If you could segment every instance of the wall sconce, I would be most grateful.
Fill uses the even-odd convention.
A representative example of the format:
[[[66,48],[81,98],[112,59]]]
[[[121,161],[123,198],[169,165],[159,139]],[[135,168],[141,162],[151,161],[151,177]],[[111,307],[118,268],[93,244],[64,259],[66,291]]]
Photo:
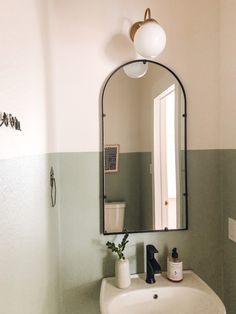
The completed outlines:
[[[156,20],[151,18],[151,11],[148,7],[145,12],[144,17],[144,21],[139,21],[133,24],[130,30],[130,37],[134,44],[136,51],[142,56],[146,58],[156,58],[164,50],[166,43],[166,36],[165,32],[161,26],[160,26]]]

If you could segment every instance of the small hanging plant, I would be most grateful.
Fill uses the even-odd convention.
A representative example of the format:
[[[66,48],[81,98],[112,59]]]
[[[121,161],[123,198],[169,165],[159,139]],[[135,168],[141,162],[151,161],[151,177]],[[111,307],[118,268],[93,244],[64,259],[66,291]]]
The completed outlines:
[[[114,242],[107,241],[106,245],[108,249],[109,249],[113,252],[114,252],[119,256],[117,257],[121,260],[122,258],[124,261],[125,257],[123,252],[126,246],[126,245],[129,241],[127,239],[129,235],[130,234],[126,233],[125,234],[121,242],[121,243],[117,244],[119,245],[117,247]]]

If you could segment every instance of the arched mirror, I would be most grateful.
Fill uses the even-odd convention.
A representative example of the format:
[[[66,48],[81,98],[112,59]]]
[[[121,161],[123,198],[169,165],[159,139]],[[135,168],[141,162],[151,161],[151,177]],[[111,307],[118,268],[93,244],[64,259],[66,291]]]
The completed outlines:
[[[125,231],[132,232],[142,232],[176,230],[187,229],[187,189],[186,140],[186,95],[182,84],[174,72],[163,65],[153,61],[137,60],[122,65],[112,73],[106,82],[102,94],[102,109],[103,131],[102,135],[103,149],[103,192],[104,196],[103,207],[103,234],[123,233]]]

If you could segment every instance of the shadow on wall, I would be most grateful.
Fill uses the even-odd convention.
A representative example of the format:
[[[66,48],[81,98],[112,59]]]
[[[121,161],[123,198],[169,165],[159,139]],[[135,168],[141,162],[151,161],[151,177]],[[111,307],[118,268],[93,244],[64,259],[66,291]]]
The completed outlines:
[[[115,270],[115,261],[116,259],[115,254],[114,254],[107,250],[107,254],[106,255],[103,259],[102,265],[103,269],[102,268],[103,277],[110,277],[114,276]]]
[[[66,313],[80,314],[84,313],[93,314],[98,314],[99,312],[99,297],[101,281],[97,280],[90,283],[84,284],[80,286],[67,290],[64,293],[64,304],[66,309]]]
[[[141,273],[144,272],[145,268],[144,267],[144,259],[145,261],[144,252],[145,252],[144,249],[144,243],[137,243],[136,246],[136,259],[135,257],[136,265],[137,273]]]
[[[121,60],[131,60],[136,59],[136,53],[133,46],[131,41],[130,40],[127,35],[121,34],[117,34],[111,37],[111,38],[106,45],[105,50],[105,52],[108,58],[119,65],[121,62]]]
[[[142,243],[137,243],[137,244],[130,246],[126,249],[127,254],[125,254],[129,260],[130,264],[130,273],[142,273],[145,271],[144,264],[145,258],[144,253],[145,255],[144,244]],[[115,275],[115,267],[116,255],[113,253],[107,250],[107,253],[105,257],[104,255],[102,266],[103,264],[102,274],[103,272],[103,278],[106,277],[111,277]]]

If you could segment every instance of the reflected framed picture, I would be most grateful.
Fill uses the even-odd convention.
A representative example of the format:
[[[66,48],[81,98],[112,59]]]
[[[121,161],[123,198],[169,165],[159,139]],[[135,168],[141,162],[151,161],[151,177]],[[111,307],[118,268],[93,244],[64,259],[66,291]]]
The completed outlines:
[[[119,144],[116,144],[112,145],[105,145],[104,151],[105,159],[104,161],[105,165],[105,173],[118,172],[119,151]]]

